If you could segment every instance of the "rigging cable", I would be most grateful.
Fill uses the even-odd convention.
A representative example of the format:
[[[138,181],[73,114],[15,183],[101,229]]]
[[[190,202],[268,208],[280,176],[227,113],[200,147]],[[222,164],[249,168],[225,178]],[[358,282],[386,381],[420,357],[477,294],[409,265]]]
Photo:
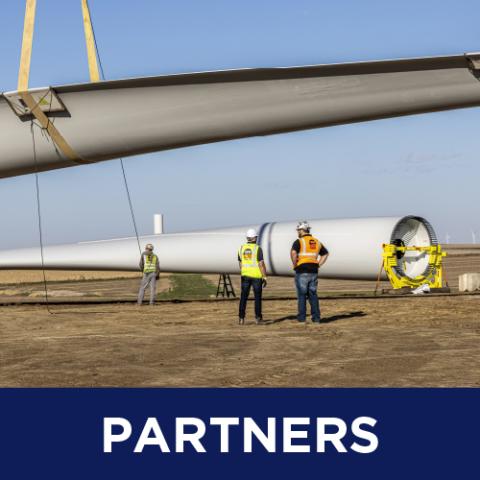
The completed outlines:
[[[35,126],[33,118],[31,121],[30,128],[32,140],[33,155],[35,170],[35,184],[36,194],[37,214],[39,238],[40,252],[42,272],[43,276],[43,281],[45,297],[46,307],[49,314],[53,314],[50,308],[48,293],[46,274],[44,256],[44,249],[43,234],[42,223],[41,204],[41,200],[39,182],[39,172],[36,149],[34,126]]]
[[[67,313],[70,314],[79,314],[84,315],[85,313],[92,314],[119,313],[116,311],[101,310],[97,311],[74,311],[64,310],[57,312],[52,310],[51,307],[48,291],[48,284],[46,276],[43,233],[43,223],[41,209],[41,195],[39,179],[39,169],[36,149],[36,145],[34,127],[39,128],[41,132],[44,132],[43,126],[39,125],[32,118],[30,127],[31,133],[33,153],[33,157],[35,169],[35,183],[36,195],[37,215],[38,223],[39,241],[41,262],[46,309],[50,315],[59,315]]]
[[[39,240],[41,263],[46,306],[49,314],[54,314],[50,307],[50,302],[48,292],[48,287],[46,275],[44,248],[43,230],[42,225],[41,200],[39,180],[39,170],[36,147],[34,127],[37,126],[33,118],[30,127],[32,142],[33,156],[35,171],[35,183]],[[140,255],[142,254],[136,219],[125,169],[124,165],[123,158],[120,158],[120,165],[130,212],[132,222],[135,234],[136,241]],[[103,66],[100,55],[93,26],[93,22],[91,22],[94,42],[96,54],[99,62],[102,79],[105,80],[105,76]],[[43,134],[45,129],[41,126],[39,126]],[[54,140],[53,145],[58,154]],[[103,313],[101,312],[90,312],[93,313]]]
[[[129,206],[132,221],[134,230],[139,252],[140,255],[142,255],[138,230],[132,201],[126,173],[124,165],[123,158],[119,158],[123,178],[124,184]],[[102,80],[106,80],[105,74],[98,46],[93,20],[89,6],[87,1],[86,0],[87,6],[90,13],[90,20],[95,48],[96,53],[100,69],[101,75]]]

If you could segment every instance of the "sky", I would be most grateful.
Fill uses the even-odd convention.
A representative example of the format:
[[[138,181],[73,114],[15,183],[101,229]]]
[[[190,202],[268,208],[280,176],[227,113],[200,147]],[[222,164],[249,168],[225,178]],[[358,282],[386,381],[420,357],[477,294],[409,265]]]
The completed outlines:
[[[153,213],[163,213],[166,232],[287,220],[415,214],[429,218],[441,241],[462,242],[480,241],[479,192],[480,167],[478,144],[480,109],[476,108],[360,123],[179,149],[125,159],[125,166],[140,234],[153,234]],[[89,0],[102,62],[107,79],[248,67],[270,67],[444,55],[480,51],[479,0],[291,0],[244,0],[240,1],[188,0]],[[118,160],[39,174],[45,243],[50,244],[130,236],[134,233]],[[29,86],[33,87],[89,81],[80,0],[38,0],[36,26]],[[34,175],[0,180],[0,249],[38,245]],[[16,90],[25,1],[21,0],[1,0],[0,27],[0,91]],[[244,164],[255,165],[254,174],[245,181],[241,168]],[[302,174],[304,165],[308,165],[309,176]]]

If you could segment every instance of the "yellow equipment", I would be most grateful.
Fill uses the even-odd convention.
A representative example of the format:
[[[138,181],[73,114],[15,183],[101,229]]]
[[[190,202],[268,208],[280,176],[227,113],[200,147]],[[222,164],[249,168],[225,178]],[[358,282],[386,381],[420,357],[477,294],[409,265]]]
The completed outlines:
[[[446,252],[442,251],[441,245],[433,245],[422,247],[397,245],[395,244],[383,244],[383,268],[394,289],[400,289],[406,287],[413,289],[426,284],[431,288],[443,288],[442,258],[446,256]],[[409,251],[423,252],[428,258],[428,266],[422,274],[412,278],[405,274],[405,253]]]

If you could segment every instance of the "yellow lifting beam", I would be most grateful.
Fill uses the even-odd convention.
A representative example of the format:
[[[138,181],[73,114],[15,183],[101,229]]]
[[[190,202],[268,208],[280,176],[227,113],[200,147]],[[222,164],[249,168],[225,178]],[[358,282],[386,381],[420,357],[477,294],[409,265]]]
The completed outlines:
[[[412,246],[408,247],[391,244],[383,244],[383,268],[394,289],[398,289],[408,287],[413,289],[426,284],[431,288],[443,288],[443,280],[442,261],[446,254],[442,249],[441,245],[434,245],[422,247]],[[401,261],[405,262],[404,254],[409,251],[424,252],[428,257],[428,266],[423,274],[412,278],[405,275],[400,275],[396,270],[402,268]]]

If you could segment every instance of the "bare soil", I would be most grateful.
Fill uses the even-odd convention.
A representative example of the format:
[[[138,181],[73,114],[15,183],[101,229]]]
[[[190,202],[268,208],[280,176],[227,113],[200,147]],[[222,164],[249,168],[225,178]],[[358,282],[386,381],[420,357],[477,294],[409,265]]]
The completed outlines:
[[[239,386],[476,386],[480,386],[480,295],[462,296],[324,300],[322,304],[323,325],[300,324],[293,319],[296,306],[294,301],[272,300],[265,302],[265,324],[257,326],[251,321],[244,326],[236,325],[237,303],[232,301],[176,303],[163,303],[153,307],[126,305],[53,306],[53,316],[42,306],[0,307],[0,386]]]
[[[75,281],[108,279],[129,278],[135,278],[140,275],[135,272],[101,271],[73,271],[55,270],[53,271],[46,271],[46,278],[48,282],[57,281]],[[13,285],[29,283],[39,283],[43,282],[43,274],[41,270],[0,270],[0,285]]]
[[[214,386],[257,387],[336,386],[341,387],[480,386],[480,295],[364,298],[328,298],[321,301],[323,324],[299,323],[295,320],[296,302],[286,298],[295,296],[292,279],[272,278],[266,290],[264,325],[255,325],[250,314],[249,324],[242,326],[237,325],[237,300],[211,300],[210,294],[202,301],[178,303],[162,302],[153,307],[123,303],[52,305],[50,314],[44,305],[33,304],[42,300],[30,294],[41,290],[39,283],[4,284],[0,302],[18,302],[13,305],[0,307],[0,386],[42,387],[65,386]],[[59,300],[80,301],[90,300],[134,301],[140,276],[130,278],[94,277],[90,280],[71,278],[66,275],[49,283],[49,290],[64,292]],[[447,275],[454,290],[459,274],[469,271],[480,271],[480,254],[454,253],[447,258]],[[372,292],[376,282],[360,282],[320,280],[320,293],[327,294],[353,292],[359,294]],[[171,277],[163,275],[159,289],[165,293],[171,290]],[[217,276],[208,276],[212,283],[216,283]]]

